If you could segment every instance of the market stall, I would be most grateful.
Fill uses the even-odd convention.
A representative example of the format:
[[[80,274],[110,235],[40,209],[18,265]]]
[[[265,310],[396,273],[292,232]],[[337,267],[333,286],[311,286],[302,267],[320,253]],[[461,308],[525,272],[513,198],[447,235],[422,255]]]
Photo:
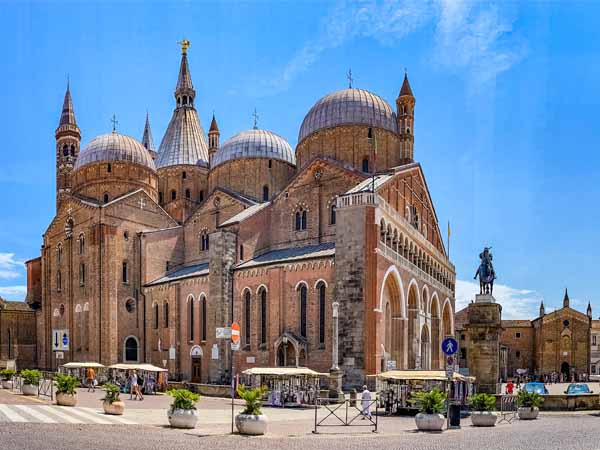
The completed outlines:
[[[145,363],[120,363],[109,366],[110,374],[110,380],[121,387],[122,392],[129,392],[128,377],[131,372],[135,371],[138,377],[138,382],[142,388],[144,394],[152,394],[158,391],[165,391],[167,387],[168,371],[169,370]]]
[[[409,402],[412,392],[423,391],[428,391],[436,387],[445,392],[449,392],[449,401],[454,404],[459,404],[463,407],[467,406],[467,398],[474,393],[474,377],[468,377],[455,372],[450,380],[446,377],[446,372],[442,370],[394,370],[380,373],[372,376],[376,377],[376,389],[379,394],[381,405],[388,413],[415,412],[416,407]]]
[[[107,371],[104,365],[94,362],[69,362],[59,367],[59,372],[68,374],[77,377],[81,381],[82,385],[86,386],[89,369],[93,369],[97,382],[102,383],[106,381],[108,377]]]
[[[321,378],[329,375],[325,373],[320,373],[304,367],[257,367],[243,371],[240,382],[251,387],[267,386],[268,391],[267,397],[264,405],[282,407],[297,407],[305,405],[314,405],[316,399],[319,395]]]

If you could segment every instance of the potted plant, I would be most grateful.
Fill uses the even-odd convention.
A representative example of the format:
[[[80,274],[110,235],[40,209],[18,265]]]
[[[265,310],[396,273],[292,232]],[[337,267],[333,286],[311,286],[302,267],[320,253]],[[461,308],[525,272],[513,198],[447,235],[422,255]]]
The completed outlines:
[[[472,410],[471,419],[473,426],[484,427],[494,427],[498,417],[494,411],[496,406],[496,400],[495,396],[489,394],[481,393],[470,397],[469,400]]]
[[[75,377],[67,374],[57,374],[54,379],[56,386],[56,399],[57,405],[66,406],[75,406],[77,403],[77,394],[76,389],[80,384],[79,380]]]
[[[195,427],[198,419],[198,416],[195,405],[200,396],[186,389],[174,389],[167,392],[168,395],[172,396],[174,400],[168,412],[168,417],[171,427],[178,428],[185,428],[189,429]]]
[[[412,393],[412,397],[410,401],[418,407],[420,411],[415,417],[415,421],[418,429],[422,431],[442,431],[445,420],[443,413],[446,397],[446,393],[441,392],[439,389],[435,388],[428,392],[422,391]]]
[[[39,381],[41,377],[41,371],[25,369],[20,372],[20,376],[23,380],[22,389],[22,393],[25,395],[38,395],[38,387]]]
[[[0,370],[0,375],[2,378],[2,387],[5,389],[12,389],[13,385],[12,377],[16,374],[16,371],[12,369],[5,369],[1,371]]]
[[[518,409],[518,415],[521,420],[531,420],[536,419],[539,413],[539,407],[543,403],[544,399],[540,394],[533,392],[528,392],[524,390],[520,390],[516,398]]]
[[[120,398],[120,389],[118,385],[112,383],[108,383],[104,385],[105,393],[105,397],[102,399],[103,403],[103,407],[105,414],[114,415],[123,415],[125,404]]]
[[[239,433],[245,435],[261,435],[265,434],[267,428],[268,420],[267,416],[261,413],[262,399],[268,389],[264,386],[251,389],[247,389],[242,383],[237,388],[237,393],[239,397],[245,401],[245,409],[235,417],[235,423]]]

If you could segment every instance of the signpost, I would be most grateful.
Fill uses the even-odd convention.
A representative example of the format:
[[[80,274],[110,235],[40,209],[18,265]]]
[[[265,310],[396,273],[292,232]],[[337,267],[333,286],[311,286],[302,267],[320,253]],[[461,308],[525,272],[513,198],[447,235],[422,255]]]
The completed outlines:
[[[231,432],[233,435],[234,429],[234,409],[235,387],[234,367],[233,362],[233,352],[240,349],[240,324],[234,321],[231,326],[231,415]]]
[[[455,359],[453,355],[457,352],[458,348],[458,342],[452,337],[448,337],[443,340],[441,345],[442,351],[446,356],[446,376],[448,381],[447,384],[447,428],[450,429],[450,393],[451,383],[453,379],[455,364]]]

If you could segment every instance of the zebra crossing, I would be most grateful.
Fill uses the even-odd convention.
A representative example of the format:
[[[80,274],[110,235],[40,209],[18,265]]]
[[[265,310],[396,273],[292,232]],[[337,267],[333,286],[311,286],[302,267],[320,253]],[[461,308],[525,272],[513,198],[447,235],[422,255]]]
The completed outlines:
[[[0,404],[0,423],[10,422],[15,423],[78,424],[126,425],[135,425],[136,423],[121,416],[106,415],[100,410],[91,408],[77,407],[64,407],[53,405],[12,405]]]

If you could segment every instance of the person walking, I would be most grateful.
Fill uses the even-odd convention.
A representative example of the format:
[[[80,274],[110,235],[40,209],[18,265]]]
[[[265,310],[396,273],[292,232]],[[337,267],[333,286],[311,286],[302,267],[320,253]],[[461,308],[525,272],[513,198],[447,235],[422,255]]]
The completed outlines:
[[[361,412],[363,416],[361,420],[365,420],[367,418],[371,419],[371,415],[370,408],[372,397],[371,399],[371,394],[366,385],[364,385],[363,388],[361,398],[361,405],[362,410]]]
[[[87,369],[86,380],[88,388],[88,392],[95,392],[95,386],[96,380],[94,368],[90,367]]]
[[[514,387],[512,380],[509,380],[506,386],[506,394],[509,395],[513,395]]]
[[[138,386],[137,375],[135,371],[131,371],[128,380],[130,396],[130,400],[137,400],[137,387]],[[135,399],[132,396],[136,395]]]

